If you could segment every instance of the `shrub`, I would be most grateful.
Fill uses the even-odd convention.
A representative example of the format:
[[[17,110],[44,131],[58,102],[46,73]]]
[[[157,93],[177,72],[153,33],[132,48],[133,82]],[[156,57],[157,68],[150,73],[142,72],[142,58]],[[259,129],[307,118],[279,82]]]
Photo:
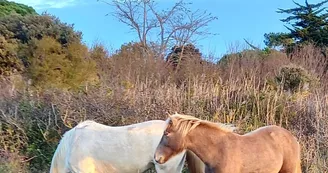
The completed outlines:
[[[279,73],[275,78],[278,84],[282,85],[284,90],[294,92],[297,90],[307,90],[318,82],[318,79],[312,75],[302,67],[293,65],[287,65],[289,66],[285,66],[281,67]]]
[[[88,53],[86,47],[78,43],[73,43],[69,44],[67,48],[63,48],[57,41],[52,38],[48,37],[44,37],[43,39],[35,41],[35,49],[32,57],[29,58],[30,65],[29,70],[30,77],[34,85],[38,87],[45,88],[51,88],[55,87],[67,89],[77,89],[82,86],[90,82],[91,83],[97,81],[96,70],[96,66],[95,62],[88,57]]]

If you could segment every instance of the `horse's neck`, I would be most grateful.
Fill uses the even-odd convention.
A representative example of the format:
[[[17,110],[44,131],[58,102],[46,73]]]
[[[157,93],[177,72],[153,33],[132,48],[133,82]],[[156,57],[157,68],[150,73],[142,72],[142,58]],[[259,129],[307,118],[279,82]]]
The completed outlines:
[[[186,148],[193,152],[206,164],[211,164],[211,160],[212,162],[219,151],[218,145],[219,146],[221,145],[220,144],[224,143],[225,139],[234,134],[214,127],[208,127],[205,125],[200,125],[188,133],[186,141]]]

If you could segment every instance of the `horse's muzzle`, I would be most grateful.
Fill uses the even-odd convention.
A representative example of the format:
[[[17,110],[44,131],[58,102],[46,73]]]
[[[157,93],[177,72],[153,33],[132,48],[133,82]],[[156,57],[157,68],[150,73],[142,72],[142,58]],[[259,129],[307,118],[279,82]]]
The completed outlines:
[[[154,159],[157,163],[162,164],[165,162],[164,159],[164,157],[160,154],[155,154]]]

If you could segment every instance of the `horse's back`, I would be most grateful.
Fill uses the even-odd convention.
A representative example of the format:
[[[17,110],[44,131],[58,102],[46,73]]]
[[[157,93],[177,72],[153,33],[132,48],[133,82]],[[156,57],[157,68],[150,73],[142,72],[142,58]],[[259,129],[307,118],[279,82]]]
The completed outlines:
[[[284,148],[288,148],[290,147],[294,148],[298,146],[299,144],[295,136],[288,130],[284,128],[274,125],[269,125],[271,126],[267,126],[260,128],[256,133],[254,130],[254,134],[258,133],[259,136],[267,138],[271,140],[268,140],[273,142],[273,144],[278,145]]]
[[[141,172],[150,167],[155,149],[159,142],[164,129],[165,122],[161,120],[153,120],[125,126],[108,126],[91,121],[85,121],[79,124],[72,129],[65,133],[56,150],[56,152],[53,160],[59,157],[57,153],[61,153],[63,159],[55,163],[63,165],[76,172],[87,169],[90,172]]]
[[[273,125],[266,126],[258,129],[245,135],[244,136],[257,141],[257,145],[251,142],[249,146],[251,146],[259,153],[266,153],[267,156],[262,157],[270,157],[270,158],[277,165],[281,165],[281,172],[284,172],[283,170],[287,170],[285,172],[287,172],[296,168],[300,160],[300,146],[295,136],[291,132],[284,128]]]
[[[275,125],[272,125],[268,126],[262,127],[256,130],[245,135],[246,136],[252,136],[258,139],[262,139],[264,143],[266,142],[278,147],[282,149],[283,150],[295,150],[298,148],[299,144],[296,138],[291,132],[284,128]]]

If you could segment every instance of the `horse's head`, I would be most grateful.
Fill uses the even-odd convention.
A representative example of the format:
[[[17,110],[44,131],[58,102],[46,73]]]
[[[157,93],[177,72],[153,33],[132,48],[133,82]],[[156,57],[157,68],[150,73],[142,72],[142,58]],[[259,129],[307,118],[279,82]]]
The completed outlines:
[[[190,138],[196,137],[194,133],[193,136],[190,132],[201,124],[203,124],[203,131],[205,128],[205,132],[202,133],[206,133],[206,129],[211,128],[218,129],[223,132],[232,132],[237,128],[232,125],[228,125],[220,123],[214,123],[202,120],[190,115],[183,115],[175,113],[174,115],[170,115],[166,122],[166,127],[163,134],[160,142],[156,149],[154,157],[155,161],[161,164],[165,163],[171,158],[176,155],[184,151],[189,146],[190,142]]]
[[[186,117],[185,115],[175,114],[171,116],[166,120],[167,125],[165,129],[160,142],[155,152],[154,158],[156,162],[162,164],[166,162],[171,158],[176,155],[184,151],[185,147],[185,137],[190,130],[197,124],[197,121],[185,121],[191,119],[185,119]],[[196,120],[196,118],[190,117],[192,116],[188,117]]]

